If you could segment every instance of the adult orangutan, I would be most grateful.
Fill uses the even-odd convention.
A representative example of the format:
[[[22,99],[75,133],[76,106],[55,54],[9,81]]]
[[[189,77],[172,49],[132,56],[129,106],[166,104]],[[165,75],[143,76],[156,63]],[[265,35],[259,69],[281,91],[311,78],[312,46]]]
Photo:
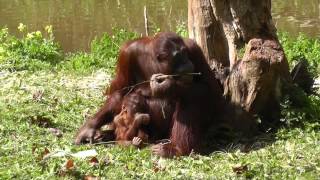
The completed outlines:
[[[166,157],[176,156],[189,154],[193,150],[199,150],[198,146],[202,136],[209,125],[219,118],[223,104],[221,87],[207,63],[201,50],[195,42],[189,39],[183,39],[174,33],[160,33],[152,37],[145,37],[128,42],[121,48],[117,65],[116,74],[107,93],[108,97],[105,103],[95,115],[92,119],[87,120],[78,133],[75,142],[77,144],[88,141],[92,142],[96,132],[102,125],[112,122],[115,116],[121,112],[122,105],[124,97],[137,89],[141,89],[141,94],[140,98],[128,98],[128,108],[133,108],[141,102],[141,97],[146,100],[146,111],[141,113],[146,113],[150,115],[150,121],[147,127],[147,131],[148,135],[151,140],[170,139],[169,143],[160,143],[152,146],[152,150],[155,154]],[[197,73],[201,75],[193,75]]]

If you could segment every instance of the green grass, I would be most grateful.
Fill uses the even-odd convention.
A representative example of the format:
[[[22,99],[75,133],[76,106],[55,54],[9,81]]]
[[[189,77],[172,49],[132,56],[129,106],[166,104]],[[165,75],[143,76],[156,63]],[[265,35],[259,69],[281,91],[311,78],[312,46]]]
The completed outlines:
[[[234,179],[241,178],[270,179],[316,179],[320,177],[320,98],[316,96],[307,97],[304,108],[292,108],[288,102],[283,104],[283,117],[284,125],[274,133],[267,133],[248,141],[244,140],[232,142],[206,156],[194,154],[189,157],[183,157],[172,159],[165,159],[152,155],[149,148],[139,149],[109,145],[105,146],[101,145],[97,146],[90,145],[76,146],[72,144],[76,131],[86,118],[94,113],[104,100],[103,93],[112,77],[117,54],[121,43],[136,36],[122,30],[115,30],[113,36],[106,35],[100,39],[96,39],[92,44],[92,51],[88,53],[80,52],[73,54],[63,54],[50,33],[27,40],[26,34],[25,38],[19,39],[10,35],[4,28],[0,33],[0,164],[0,179],[57,179],[61,178],[78,179],[88,176],[95,176],[107,179],[216,179]],[[319,40],[309,39],[304,36],[293,38],[281,34],[280,38],[291,63],[298,57],[305,57],[312,63],[314,70],[318,75],[318,63],[320,59]],[[62,150],[74,153],[79,151],[94,149],[98,152],[98,163],[94,165],[90,162],[90,158],[81,159],[70,156],[42,159],[46,149],[51,153]],[[52,128],[63,133],[62,138],[51,132]],[[66,165],[67,160],[71,160],[75,163],[72,168]]]

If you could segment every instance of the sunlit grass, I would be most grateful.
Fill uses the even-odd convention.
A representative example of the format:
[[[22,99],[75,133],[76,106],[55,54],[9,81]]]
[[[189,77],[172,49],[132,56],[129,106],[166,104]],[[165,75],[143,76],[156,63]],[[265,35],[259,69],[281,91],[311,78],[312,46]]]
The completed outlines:
[[[152,155],[148,147],[140,150],[130,147],[123,147],[112,145],[90,145],[76,146],[72,144],[76,132],[80,125],[97,110],[104,100],[103,94],[111,79],[119,45],[126,39],[132,36],[124,31],[115,37],[106,37],[102,40],[96,40],[94,49],[91,53],[59,54],[62,59],[55,63],[51,63],[51,60],[37,58],[30,61],[23,58],[29,54],[18,54],[24,50],[14,51],[6,48],[8,43],[23,40],[5,41],[3,35],[0,45],[0,109],[0,179],[52,179],[65,178],[78,179],[91,176],[102,177],[106,179],[199,179],[229,179],[244,178],[267,179],[316,179],[320,177],[320,120],[320,98],[316,96],[310,96],[304,108],[293,109],[289,106],[284,106],[283,115],[283,120],[290,122],[279,129],[274,133],[267,133],[250,140],[242,140],[233,142],[205,156],[194,154],[189,156],[172,159],[163,159]],[[50,158],[43,160],[44,154],[62,150],[73,153],[94,148],[98,154],[96,163],[90,158],[77,158],[69,156]],[[294,40],[285,42],[284,47],[287,53],[296,54],[290,47],[294,43],[301,42]],[[20,58],[24,65],[22,69],[15,69],[15,65],[10,64],[13,58]],[[320,52],[311,48],[318,47],[312,44],[310,51],[309,59],[317,59]],[[30,64],[33,60],[39,63],[45,62],[48,66],[34,66]],[[67,165],[68,160],[72,160],[73,165]],[[292,123],[291,119],[295,119],[299,123]],[[57,135],[56,131],[60,132],[63,136]],[[11,66],[2,66],[7,63]],[[307,45],[312,43],[302,43]],[[45,51],[40,51],[45,55]]]

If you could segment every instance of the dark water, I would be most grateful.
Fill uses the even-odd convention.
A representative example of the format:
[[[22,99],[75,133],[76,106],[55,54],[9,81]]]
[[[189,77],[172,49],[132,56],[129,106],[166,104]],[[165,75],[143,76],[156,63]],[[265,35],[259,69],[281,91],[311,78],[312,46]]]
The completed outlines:
[[[55,37],[60,43],[65,51],[87,50],[91,41],[95,36],[99,36],[104,32],[111,32],[113,27],[120,27],[140,33],[144,33],[144,19],[143,10],[145,5],[147,7],[148,17],[151,28],[155,29],[159,28],[163,31],[175,30],[176,26],[187,21],[187,0],[90,0],[0,0],[0,27],[6,26],[13,34],[18,34],[17,26],[20,22],[26,24],[29,31],[42,29],[47,25],[53,25]],[[297,35],[300,31],[313,37],[320,37],[320,0],[273,0],[273,17],[279,30],[287,31],[293,35]]]

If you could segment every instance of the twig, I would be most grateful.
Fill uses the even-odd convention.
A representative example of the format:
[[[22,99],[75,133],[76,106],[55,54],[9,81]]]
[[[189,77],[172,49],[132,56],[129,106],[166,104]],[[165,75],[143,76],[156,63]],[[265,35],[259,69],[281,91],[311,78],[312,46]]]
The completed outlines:
[[[297,78],[296,77],[302,66],[302,65],[301,61],[298,65],[298,66],[295,73],[294,74],[294,75],[292,79],[293,81]]]
[[[142,84],[148,83],[152,81],[150,80],[146,81],[145,81],[129,86],[128,86],[118,90],[116,91],[121,91],[129,89],[129,91],[125,94],[127,95],[136,87]],[[199,73],[188,73],[182,74],[166,75],[162,75],[163,78],[172,77],[176,77],[188,75],[193,76],[197,76],[201,75],[201,72],[197,72]]]
[[[118,144],[122,143],[126,143],[125,142],[129,144],[133,141],[129,141],[121,140],[119,141],[106,141],[102,142],[92,143],[89,145],[104,145],[115,144],[120,143]],[[145,145],[149,145],[151,143],[141,142]]]
[[[158,144],[160,144],[164,145],[172,143],[170,139],[160,139],[162,140],[158,140],[154,143]]]
[[[145,32],[146,36],[149,36],[149,29],[148,24],[147,13],[147,9],[145,5],[144,8],[144,14],[145,28]]]

